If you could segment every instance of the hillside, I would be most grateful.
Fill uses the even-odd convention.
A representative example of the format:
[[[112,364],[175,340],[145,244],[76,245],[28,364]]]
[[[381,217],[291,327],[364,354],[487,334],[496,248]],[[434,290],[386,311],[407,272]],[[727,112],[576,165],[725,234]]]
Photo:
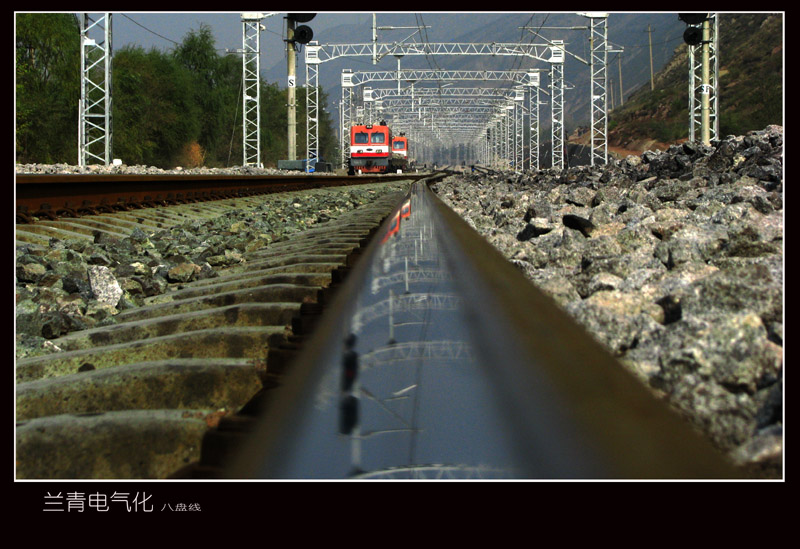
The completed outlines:
[[[719,15],[719,136],[740,135],[752,130],[760,130],[771,124],[783,125],[783,15],[763,13],[724,13]],[[624,105],[609,112],[609,149],[619,148],[626,151],[641,152],[648,149],[664,149],[671,143],[687,139],[689,128],[688,101],[688,48],[682,42],[675,50],[673,57],[654,78],[655,89],[651,92],[649,84],[645,84],[627,98]]]

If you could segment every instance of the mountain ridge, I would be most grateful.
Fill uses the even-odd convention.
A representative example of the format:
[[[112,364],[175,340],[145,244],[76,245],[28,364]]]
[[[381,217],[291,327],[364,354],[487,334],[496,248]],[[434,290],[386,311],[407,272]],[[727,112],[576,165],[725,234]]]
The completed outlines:
[[[719,68],[718,97],[719,139],[729,135],[743,135],[750,131],[763,129],[769,125],[783,125],[783,16],[779,13],[723,13],[719,16],[718,61]],[[688,138],[689,124],[688,97],[688,47],[682,42],[676,49],[672,58],[654,78],[655,90],[642,87],[634,92],[627,103],[609,112],[608,146],[639,152],[649,149],[665,150],[671,143],[684,141]]]

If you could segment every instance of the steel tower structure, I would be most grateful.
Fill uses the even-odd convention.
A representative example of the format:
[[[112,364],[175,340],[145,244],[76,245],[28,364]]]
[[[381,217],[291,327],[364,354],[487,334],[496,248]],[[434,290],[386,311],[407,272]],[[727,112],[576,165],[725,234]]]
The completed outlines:
[[[718,41],[719,31],[717,14],[711,12],[701,24],[702,32],[702,40],[700,44],[693,46],[688,46],[689,56],[689,114],[690,120],[689,141],[701,141],[706,144],[719,137],[718,96],[719,69],[718,64]],[[700,128],[701,132],[699,139],[696,133],[696,128]]]
[[[110,165],[113,151],[111,62],[112,56],[112,13],[106,13],[93,20],[88,13],[83,13],[81,19],[81,96],[79,105],[78,146],[78,165],[82,167],[87,165],[87,161],[93,159],[105,165]],[[90,32],[96,37],[90,37]]]
[[[550,76],[551,86],[551,108],[552,116],[551,123],[552,167],[559,169],[563,169],[564,165],[564,149],[565,145],[564,136],[564,80],[563,76],[564,58],[564,53],[563,40],[554,40],[551,49],[551,57],[549,60],[551,64]]]
[[[316,42],[310,42],[305,49],[306,74],[307,128],[307,156],[309,163],[318,156],[318,98],[319,92],[318,77],[320,64],[341,57],[352,57],[365,56],[378,59],[388,55],[400,56],[413,55],[476,55],[499,56],[522,56],[544,61],[550,61],[543,56],[552,49],[549,45],[504,43],[444,43],[380,44],[374,41],[368,44],[345,44],[321,45]],[[390,71],[395,75],[391,80],[396,80],[398,71]],[[342,105],[342,113],[347,113],[346,108]]]
[[[587,13],[583,15],[590,18],[590,47],[591,53],[590,62],[591,84],[591,165],[607,163],[607,108],[608,104],[607,91],[607,56],[608,52],[607,41],[607,13]]]
[[[243,120],[243,166],[261,167],[260,148],[260,42],[261,20],[266,14],[247,12],[241,14],[242,28],[242,45],[243,89],[242,98]]]

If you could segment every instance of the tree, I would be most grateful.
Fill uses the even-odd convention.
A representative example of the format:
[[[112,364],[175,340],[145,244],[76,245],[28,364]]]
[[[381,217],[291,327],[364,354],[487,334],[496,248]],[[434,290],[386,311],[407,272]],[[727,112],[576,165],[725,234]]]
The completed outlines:
[[[77,159],[78,104],[80,97],[80,25],[75,15],[66,13],[21,13],[16,15],[16,145],[17,161],[48,163],[56,162],[75,163]]]
[[[287,138],[288,116],[286,104],[288,100],[287,90],[281,90],[277,83],[268,83],[262,81],[260,93],[261,97],[261,156],[263,165],[276,168],[278,160],[287,159],[288,143]]]
[[[237,84],[233,69],[233,57],[229,60],[220,57],[216,51],[215,40],[209,26],[202,23],[199,29],[190,31],[173,53],[175,60],[190,72],[193,83],[191,91],[193,100],[199,108],[200,126],[199,143],[206,151],[219,151],[220,146],[227,143],[230,114],[234,107],[235,95]]]
[[[214,126],[214,138],[208,140],[207,148],[208,154],[206,164],[221,167],[239,163],[242,156],[241,100],[242,68],[241,59],[234,55],[227,55],[219,59],[216,78],[217,84],[215,100],[218,106],[216,120]]]
[[[200,109],[194,100],[193,88],[194,80],[188,70],[178,64],[172,56],[154,49],[146,52],[139,46],[128,46],[118,51],[114,57],[113,87],[114,91],[113,113],[115,132],[114,143],[115,155],[128,164],[145,164],[168,168],[173,167],[176,159],[183,151],[185,146],[198,139],[201,130]]]
[[[147,52],[139,46],[128,46],[115,50],[112,62],[114,156],[129,164],[144,164],[167,168],[187,163],[218,167],[240,165],[242,157],[242,66],[240,57],[218,55],[210,28],[203,24],[199,30],[191,30],[171,53],[153,49]],[[55,162],[76,163],[77,152],[78,102],[80,98],[80,26],[74,14],[18,14],[17,19],[16,57],[17,127],[17,159],[21,162]],[[261,104],[262,161],[275,167],[278,160],[287,158],[287,90],[262,81]],[[331,128],[330,118],[324,110],[320,115],[320,155],[325,159],[334,154],[336,139]],[[305,156],[306,139],[305,90],[300,88],[297,97],[297,144],[299,156]]]
[[[262,161],[265,166],[277,166],[277,160],[288,159],[288,115],[287,111],[288,89],[280,89],[277,83],[269,83],[261,82],[261,121]],[[339,143],[328,112],[321,108],[318,115],[319,123],[319,133],[318,152],[319,158],[329,161],[334,160]],[[307,121],[306,88],[301,87],[296,90],[296,148],[298,160],[306,157],[307,151]],[[319,103],[323,105],[327,104],[327,93],[320,87],[319,94]]]
[[[334,130],[333,123],[330,113],[322,107],[319,112],[319,156],[323,161],[331,162],[335,165],[339,161],[338,152],[340,144],[339,139]],[[320,94],[319,105],[328,105],[328,94],[320,87]]]

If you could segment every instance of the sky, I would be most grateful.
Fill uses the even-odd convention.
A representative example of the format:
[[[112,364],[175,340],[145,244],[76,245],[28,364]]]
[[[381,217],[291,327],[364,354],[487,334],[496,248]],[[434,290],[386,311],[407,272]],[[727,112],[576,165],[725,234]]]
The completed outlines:
[[[220,12],[212,13],[190,12],[161,12],[157,13],[137,12],[113,13],[112,21],[113,35],[113,48],[117,49],[131,44],[140,46],[146,49],[153,47],[164,50],[170,50],[183,40],[188,32],[199,29],[202,24],[210,25],[220,54],[224,54],[226,50],[237,50],[242,48],[242,25],[240,12]],[[261,22],[264,27],[260,39],[264,56],[272,59],[284,55],[285,13],[277,13],[269,17],[265,17]],[[316,37],[324,34],[325,29],[353,21],[354,13],[318,13],[312,21],[306,24],[312,28]],[[362,19],[365,25],[371,24],[371,13],[361,13],[354,16]],[[262,68],[265,68],[266,60],[262,58]],[[270,61],[267,66],[274,64]]]

